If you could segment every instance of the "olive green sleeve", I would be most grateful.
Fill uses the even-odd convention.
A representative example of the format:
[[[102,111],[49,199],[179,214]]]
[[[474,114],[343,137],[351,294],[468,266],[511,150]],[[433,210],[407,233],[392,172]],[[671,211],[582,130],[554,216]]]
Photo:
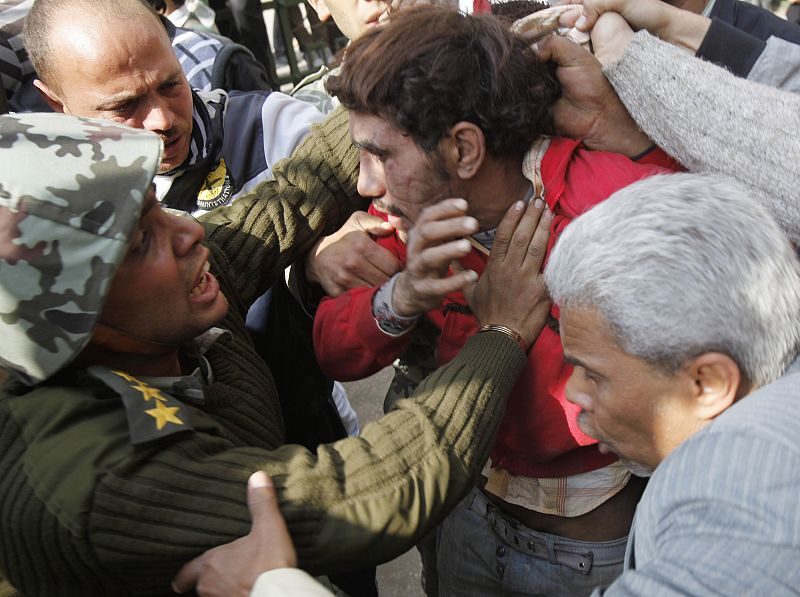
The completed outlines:
[[[202,433],[203,421],[195,425],[197,432],[144,456],[140,463],[129,462],[106,475],[95,492],[89,530],[93,547],[105,566],[132,581],[159,560],[176,567],[209,547],[232,540],[249,532],[249,515],[245,502],[246,480],[253,471],[263,469],[272,477],[303,568],[314,573],[341,572],[387,561],[410,548],[451,510],[471,486],[487,457],[506,399],[527,359],[516,343],[500,333],[486,332],[471,338],[456,359],[427,378],[412,399],[399,401],[394,411],[364,428],[361,435],[319,447],[315,454],[291,444],[275,450],[235,447],[214,433]],[[118,541],[125,536],[136,537],[136,541]]]
[[[354,210],[366,208],[367,204],[357,193],[359,155],[350,138],[348,112],[339,108],[325,121],[312,127],[312,132],[290,156],[273,167],[273,179],[262,183],[252,192],[238,199],[233,205],[215,210],[200,217],[209,241],[217,246],[227,259],[231,273],[235,272],[234,286],[246,302],[261,294],[286,267],[306,254],[318,239],[337,230]]]

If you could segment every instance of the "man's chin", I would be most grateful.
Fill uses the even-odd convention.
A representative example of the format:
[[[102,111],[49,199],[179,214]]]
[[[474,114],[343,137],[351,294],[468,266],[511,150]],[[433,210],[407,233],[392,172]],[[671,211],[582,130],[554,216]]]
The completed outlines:
[[[163,174],[167,173],[179,167],[187,160],[189,155],[188,138],[177,143],[185,146],[180,153],[181,154],[174,153],[171,146],[167,146],[163,155],[162,156],[162,160],[159,166],[158,173]]]
[[[628,469],[630,473],[638,477],[647,478],[651,476],[654,472],[652,468],[634,461],[620,457],[619,462]]]
[[[171,160],[161,162],[158,169],[158,174],[162,175],[174,170],[180,166],[185,160],[177,161],[179,160],[173,160],[169,159]]]

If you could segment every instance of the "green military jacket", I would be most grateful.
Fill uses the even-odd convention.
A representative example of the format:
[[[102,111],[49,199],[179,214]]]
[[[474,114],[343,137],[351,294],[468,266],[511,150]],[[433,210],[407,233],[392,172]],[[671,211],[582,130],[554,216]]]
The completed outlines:
[[[170,595],[169,582],[181,565],[209,548],[232,540],[249,532],[245,481],[254,470],[264,469],[273,479],[302,567],[316,573],[340,572],[385,561],[407,550],[457,503],[486,459],[508,393],[525,363],[525,355],[510,338],[490,331],[472,338],[456,360],[430,377],[411,400],[399,401],[394,411],[379,422],[366,426],[361,436],[322,446],[314,454],[297,445],[285,445],[280,405],[270,371],[254,350],[243,324],[247,308],[295,258],[304,253],[320,235],[334,231],[360,201],[355,190],[359,157],[349,140],[347,115],[340,110],[314,131],[292,157],[275,168],[275,180],[261,185],[254,195],[204,219],[212,254],[212,268],[231,307],[220,327],[226,330],[203,354],[213,374],[199,390],[190,384],[160,390],[128,373],[67,368],[34,387],[7,386],[0,398],[0,568],[13,585],[25,595]],[[200,362],[198,347],[189,342],[185,351]]]

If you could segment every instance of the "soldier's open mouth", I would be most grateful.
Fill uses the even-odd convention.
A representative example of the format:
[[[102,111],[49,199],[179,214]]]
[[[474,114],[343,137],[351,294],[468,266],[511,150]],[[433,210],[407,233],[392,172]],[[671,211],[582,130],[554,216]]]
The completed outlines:
[[[205,293],[213,276],[209,273],[210,265],[208,261],[206,261],[202,268],[199,278],[196,284],[192,289],[190,293],[190,297],[199,297]]]

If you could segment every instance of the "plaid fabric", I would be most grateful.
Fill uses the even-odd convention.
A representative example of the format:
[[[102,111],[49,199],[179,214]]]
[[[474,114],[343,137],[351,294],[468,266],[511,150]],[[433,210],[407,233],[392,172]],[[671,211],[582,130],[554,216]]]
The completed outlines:
[[[203,91],[210,91],[212,78],[213,66],[217,56],[224,46],[230,44],[229,40],[211,34],[174,26],[170,21],[163,17],[161,18],[170,37],[173,49],[189,82],[191,88]]]
[[[617,462],[592,471],[567,477],[535,478],[516,476],[501,468],[491,468],[489,460],[481,473],[488,479],[484,489],[509,503],[521,506],[537,512],[565,517],[579,516],[593,510],[624,488],[631,474],[625,466]]]
[[[26,52],[24,48],[22,32],[25,17],[32,7],[34,0],[0,0],[0,74],[7,97],[11,97],[19,88],[24,80],[28,78],[34,71]]]

